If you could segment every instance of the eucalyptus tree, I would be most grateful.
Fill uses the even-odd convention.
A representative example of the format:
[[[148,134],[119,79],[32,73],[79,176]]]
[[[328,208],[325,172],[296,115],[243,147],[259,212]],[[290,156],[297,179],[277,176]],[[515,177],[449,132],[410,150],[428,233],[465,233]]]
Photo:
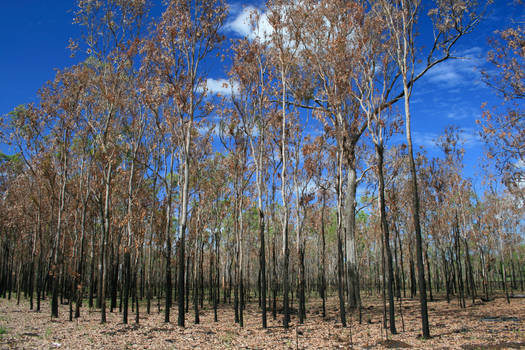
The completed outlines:
[[[146,81],[149,77],[147,70],[137,71],[138,70],[134,67],[142,62],[137,62],[139,58],[139,48],[137,43],[131,47],[127,54],[127,69],[122,79],[126,84],[124,88],[127,92],[122,95],[122,121],[123,151],[125,154],[125,165],[128,169],[127,194],[125,223],[126,221],[126,238],[124,250],[123,281],[123,323],[128,323],[128,302],[129,292],[131,288],[131,279],[132,275],[131,266],[131,252],[134,242],[134,234],[132,228],[134,193],[139,185],[138,180],[142,178],[135,179],[137,170],[139,153],[140,149],[145,146],[148,139],[145,139],[146,125],[149,124],[151,111],[148,107],[150,103],[148,94],[143,91],[151,86]],[[137,25],[136,43],[142,39],[141,26]],[[138,324],[138,303],[136,321]]]
[[[33,201],[36,206],[35,210],[36,218],[34,219],[35,225],[33,231],[30,269],[32,274],[29,293],[30,297],[30,309],[33,309],[33,291],[36,286],[37,300],[36,311],[40,311],[40,304],[42,273],[41,265],[43,261],[42,236],[42,223],[44,220],[43,213],[44,209],[43,198],[46,188],[42,173],[42,163],[43,157],[48,148],[45,141],[45,123],[41,123],[41,113],[38,107],[31,105],[17,107],[4,118],[0,124],[3,133],[0,132],[3,141],[15,150],[16,154],[13,156],[2,155],[3,166],[11,170],[11,166],[18,160],[23,162],[27,168],[27,175],[32,177],[30,184],[32,189],[31,194]],[[7,181],[3,185],[5,186],[9,185]],[[38,258],[36,255],[38,251]]]
[[[335,150],[330,140],[322,136],[317,136],[312,142],[303,148],[303,153],[305,157],[304,164],[305,171],[312,180],[317,191],[317,202],[320,207],[320,219],[319,226],[321,244],[320,247],[320,279],[319,293],[322,300],[322,315],[326,318],[326,307],[327,291],[326,274],[327,270],[326,261],[326,228],[330,221],[329,213],[325,213],[330,209],[330,200],[333,196],[333,188],[331,188],[330,183],[335,176],[333,169],[335,164],[334,157]]]
[[[238,41],[233,49],[234,57],[231,78],[233,82],[231,100],[243,131],[246,135],[255,170],[255,184],[257,197],[259,240],[260,296],[263,328],[267,328],[266,293],[267,286],[266,277],[265,219],[264,196],[267,189],[263,184],[268,179],[267,160],[265,156],[271,144],[267,142],[269,138],[268,133],[268,121],[270,117],[269,94],[269,82],[272,78],[269,65],[267,45],[259,40],[251,42],[245,39]],[[252,25],[257,26],[257,22]]]
[[[396,96],[394,91],[391,96],[380,108],[385,108],[402,99],[404,104],[406,136],[412,183],[412,211],[416,242],[416,249],[423,338],[430,338],[428,319],[427,297],[423,263],[422,238],[420,219],[420,207],[417,180],[417,174],[412,141],[410,100],[415,82],[425,75],[432,68],[454,57],[454,48],[459,39],[474,30],[481,20],[487,2],[480,3],[476,0],[462,1],[448,1],[436,0],[431,3],[427,16],[432,24],[433,40],[423,51],[418,48],[416,42],[417,34],[420,29],[418,21],[423,10],[420,0],[405,0],[401,1],[380,0],[371,2],[377,6],[379,16],[385,19],[387,35],[392,42],[390,49],[390,56],[398,68],[397,76],[400,80],[400,91]]]
[[[355,229],[357,175],[358,165],[357,146],[361,136],[366,128],[366,119],[359,110],[353,91],[352,79],[355,69],[354,61],[358,51],[352,38],[359,29],[366,9],[357,1],[305,1],[294,5],[291,23],[287,29],[292,33],[292,37],[300,43],[299,57],[301,68],[307,72],[308,77],[293,87],[313,103],[303,107],[314,110],[314,112],[324,125],[332,125],[338,143],[342,149],[344,161],[343,166],[346,176],[346,183],[344,223],[346,242],[346,262],[350,280],[348,294],[351,308],[361,308]],[[342,262],[344,258],[342,253],[339,258]],[[342,314],[344,304],[340,304]],[[341,278],[340,285],[344,283]]]
[[[2,172],[0,188],[2,196],[2,204],[1,206],[2,218],[0,222],[2,233],[0,240],[0,252],[2,256],[0,259],[0,295],[5,298],[11,300],[13,291],[17,291],[17,306],[20,302],[20,270],[27,250],[22,243],[26,241],[31,242],[32,238],[30,234],[32,228],[27,216],[25,215],[32,206],[32,197],[26,192],[31,188],[30,183],[32,179],[23,162],[19,156],[8,156],[4,154],[0,163],[0,169]]]
[[[206,94],[206,72],[202,66],[213,50],[217,48],[223,38],[219,31],[226,17],[227,9],[223,1],[219,0],[173,0],[168,2],[161,19],[154,30],[153,39],[147,44],[145,49],[148,53],[148,58],[153,64],[159,87],[169,103],[164,110],[169,117],[172,130],[176,131],[180,146],[179,182],[180,202],[178,228],[179,243],[178,248],[178,326],[185,326],[184,307],[185,239],[188,217],[190,172],[192,152],[191,148],[194,128],[194,120],[209,113],[203,101]],[[169,322],[169,314],[167,313],[164,321]],[[171,157],[173,163],[173,153]]]
[[[461,140],[460,132],[457,128],[448,127],[445,132],[436,142],[445,155],[442,165],[447,174],[446,177],[446,187],[448,191],[446,198],[448,202],[449,212],[454,208],[454,217],[449,220],[453,222],[454,242],[454,246],[456,257],[456,266],[459,285],[460,301],[460,305],[464,308],[465,304],[463,276],[461,256],[461,245],[464,244],[465,268],[465,279],[473,304],[475,301],[475,287],[472,274],[472,268],[470,256],[470,251],[468,243],[470,239],[469,235],[472,229],[472,220],[468,218],[471,207],[471,197],[472,191],[470,181],[462,177],[464,150]]]
[[[92,141],[89,136],[89,131],[79,122],[78,128],[72,149],[76,163],[75,167],[77,170],[75,185],[75,201],[77,202],[80,213],[80,234],[78,260],[73,288],[76,295],[75,318],[80,317],[80,308],[82,304],[84,289],[85,259],[86,251],[85,242],[88,237],[88,224],[91,213],[89,211],[89,204],[90,196],[93,173],[93,154]]]
[[[378,183],[378,205],[380,225],[383,238],[383,246],[386,254],[385,259],[386,279],[389,304],[389,324],[391,333],[396,335],[393,281],[394,282],[392,253],[390,243],[390,232],[386,213],[384,163],[384,154],[385,140],[397,127],[399,122],[395,118],[395,113],[391,110],[385,110],[381,107],[388,101],[391,87],[397,79],[397,74],[395,63],[390,59],[388,49],[393,43],[384,37],[385,21],[376,12],[378,6],[372,6],[366,20],[354,38],[358,52],[356,62],[357,68],[353,77],[354,95],[367,120],[367,126],[374,148],[376,156],[376,172]]]
[[[309,214],[311,210],[311,203],[314,199],[315,195],[312,191],[311,186],[313,171],[306,168],[306,160],[304,156],[309,140],[308,136],[303,136],[305,130],[301,126],[297,126],[293,129],[292,146],[292,152],[291,157],[293,161],[292,177],[293,181],[295,221],[296,241],[296,254],[299,265],[297,280],[297,292],[299,308],[298,309],[299,323],[303,324],[306,317],[306,297],[305,293],[306,285],[305,256],[307,240],[307,228]]]
[[[72,143],[80,121],[85,99],[85,88],[88,84],[86,73],[82,65],[58,73],[54,81],[47,84],[40,92],[42,116],[52,127],[50,134],[53,145],[59,158],[56,162],[56,172],[59,176],[59,187],[56,230],[53,249],[53,264],[51,273],[52,279],[52,296],[51,313],[53,317],[58,317],[58,295],[60,243],[65,227],[63,220],[66,202],[66,188],[70,175],[68,174]]]
[[[206,160],[203,169],[207,175],[200,180],[202,189],[204,193],[201,203],[205,203],[209,212],[208,226],[210,247],[209,274],[210,301],[212,304],[214,312],[214,321],[218,323],[218,308],[220,293],[221,241],[225,241],[227,237],[221,239],[227,229],[225,224],[226,222],[225,213],[227,213],[227,201],[231,194],[228,187],[229,183],[225,161],[227,157],[217,152]],[[223,261],[227,260],[223,258]]]
[[[230,191],[232,195],[231,206],[231,223],[234,239],[233,252],[232,257],[234,270],[232,273],[235,281],[234,290],[234,319],[242,328],[244,324],[245,293],[244,284],[245,279],[244,274],[245,247],[246,235],[245,213],[243,210],[247,204],[246,192],[251,181],[252,173],[249,168],[248,159],[249,144],[248,137],[241,123],[240,116],[236,107],[235,109],[229,110],[229,119],[221,121],[221,140],[223,145],[228,152],[228,156],[225,160],[226,169],[232,178]]]
[[[289,267],[290,259],[289,236],[290,195],[288,180],[289,165],[289,141],[288,143],[290,121],[288,116],[289,108],[288,100],[291,83],[290,76],[294,65],[295,55],[298,50],[298,44],[295,42],[291,42],[286,27],[290,20],[291,13],[287,3],[280,0],[268,2],[268,19],[273,31],[268,39],[271,46],[271,51],[270,55],[275,72],[276,80],[275,94],[280,108],[280,133],[277,138],[279,143],[281,168],[280,179],[280,193],[282,204],[282,218],[281,222],[283,246],[283,254],[284,258],[283,265],[283,324],[285,328],[289,327],[290,320],[289,299]]]
[[[151,158],[147,158],[145,162],[154,179],[154,187],[153,202],[158,199],[164,209],[163,237],[165,250],[163,254],[165,261],[164,265],[165,269],[164,281],[165,297],[164,322],[170,322],[170,312],[172,300],[172,226],[175,190],[180,184],[179,178],[175,172],[179,160],[180,144],[179,124],[176,116],[170,106],[170,99],[176,86],[179,72],[177,64],[170,66],[172,70],[166,70],[168,62],[164,62],[158,58],[170,56],[162,56],[157,53],[160,48],[156,46],[159,42],[154,39],[145,42],[143,49],[145,56],[145,62],[141,68],[142,74],[149,77],[145,85],[145,96],[146,104],[152,115],[153,122],[149,126],[147,130],[147,138],[151,139],[152,145]],[[155,193],[158,179],[163,187],[163,192]]]
[[[520,48],[525,36],[524,28],[521,24],[495,32],[495,37],[490,40],[491,49],[487,58],[494,70],[483,71],[483,80],[503,98],[501,106],[488,109],[485,103],[482,119],[477,122],[482,128],[480,133],[485,144],[490,158],[495,159],[495,164],[502,177],[503,181],[510,191],[523,201],[525,200],[525,192],[523,184],[525,180],[525,137],[523,131],[525,129],[522,104],[525,94],[525,86],[523,78],[525,53]],[[523,3],[519,3],[515,6],[523,7]]]
[[[90,83],[87,87],[89,99],[83,113],[85,124],[93,136],[97,157],[97,162],[103,173],[102,180],[104,184],[102,191],[95,197],[102,209],[102,227],[100,260],[101,270],[100,284],[101,300],[101,322],[106,323],[106,311],[105,298],[106,294],[107,264],[105,257],[107,251],[106,247],[109,240],[111,224],[110,211],[110,200],[114,172],[120,162],[122,141],[119,136],[122,115],[126,113],[125,108],[124,98],[128,91],[129,72],[133,65],[131,57],[137,53],[137,46],[141,33],[141,25],[147,10],[146,2],[139,1],[128,1],[124,2],[113,0],[102,2],[90,0],[83,0],[78,2],[74,20],[82,29],[81,43],[72,42],[71,46],[75,48],[84,47],[91,58],[86,64],[90,77]]]

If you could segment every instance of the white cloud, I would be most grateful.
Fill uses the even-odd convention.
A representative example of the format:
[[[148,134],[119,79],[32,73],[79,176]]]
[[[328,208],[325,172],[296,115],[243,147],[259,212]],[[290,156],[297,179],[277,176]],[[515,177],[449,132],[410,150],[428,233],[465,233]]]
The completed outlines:
[[[524,178],[523,173],[525,170],[525,161],[524,161],[520,159],[514,163],[514,169],[516,172],[517,173],[521,173],[522,175],[517,177],[517,187],[521,190],[525,190],[525,176]]]
[[[461,128],[459,134],[459,141],[466,149],[470,149],[481,146],[481,140],[477,130],[474,128]],[[412,132],[414,143],[418,146],[422,146],[428,149],[432,148],[435,149],[437,148],[436,142],[442,134],[440,134],[433,132],[421,132],[415,131]]]
[[[236,14],[235,18],[228,22],[225,27],[226,29],[251,40],[258,38],[260,39],[264,39],[270,36],[273,31],[273,29],[268,20],[267,13],[253,6],[246,6],[241,11]],[[255,27],[251,24],[256,20]]]
[[[208,78],[206,82],[206,87],[209,94],[219,94],[225,96],[233,94],[232,92],[236,93],[239,89],[238,83],[234,82],[232,83],[225,79],[218,79]]]
[[[465,148],[472,148],[479,147],[482,145],[482,141],[479,132],[476,128],[462,128],[460,133],[461,139],[465,146]]]
[[[440,64],[433,68],[426,74],[426,78],[429,82],[451,88],[460,86],[469,85],[480,82],[480,74],[478,68],[485,63],[483,56],[483,51],[480,47],[476,47],[460,52],[456,55],[460,59],[450,59]]]
[[[412,134],[415,145],[420,146],[422,146],[428,149],[429,148],[433,148],[437,147],[435,143],[439,136],[439,134],[432,132],[423,132],[413,131]]]
[[[261,9],[251,5],[243,7],[239,10],[239,5],[232,5],[232,19],[227,22],[225,26],[226,30],[237,34],[250,40],[257,40],[268,43],[272,47],[272,37],[274,30],[268,19],[268,9]],[[288,47],[300,50],[304,49],[303,43],[299,43],[292,39],[287,29],[283,28],[284,45]],[[301,3],[296,1],[285,5],[281,5],[273,10],[279,11],[282,18],[288,16],[287,9]],[[324,16],[325,28],[320,28],[321,34],[326,35],[328,41],[328,36],[326,32],[331,26],[328,18]],[[348,37],[348,44],[353,46],[353,33],[351,32]],[[307,36],[307,33],[302,34]]]
[[[480,111],[477,109],[458,106],[456,105],[451,108],[451,110],[446,113],[446,117],[449,119],[457,121],[467,119],[479,119],[480,117]]]
[[[202,135],[207,133],[213,128],[211,134],[214,138],[220,134],[220,124],[221,120],[220,116],[216,115],[217,114],[212,114],[205,119],[207,120],[201,120],[197,128],[198,129],[200,134]]]

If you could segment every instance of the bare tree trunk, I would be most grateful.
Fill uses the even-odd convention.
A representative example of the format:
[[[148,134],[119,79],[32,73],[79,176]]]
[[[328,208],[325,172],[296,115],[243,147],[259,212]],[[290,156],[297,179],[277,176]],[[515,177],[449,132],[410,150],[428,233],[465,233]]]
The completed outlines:
[[[358,309],[360,323],[361,321],[361,304],[359,278],[359,273],[357,261],[357,250],[355,234],[355,221],[356,199],[356,195],[357,181],[355,165],[355,149],[352,147],[353,152],[348,159],[347,189],[346,198],[346,217],[347,249],[347,260],[349,279],[348,284],[349,288],[348,293],[350,307]]]
[[[267,329],[267,321],[266,298],[266,291],[267,287],[266,280],[266,269],[265,246],[265,235],[264,231],[265,229],[265,222],[264,213],[261,207],[259,210],[259,233],[260,247],[259,254],[260,276],[260,294],[262,317],[262,327]]]
[[[100,256],[102,274],[101,275],[101,323],[106,323],[106,290],[107,268],[105,260],[107,240],[109,239],[110,219],[109,211],[110,199],[110,186],[112,174],[112,163],[110,163],[108,167],[107,172],[105,175],[105,191],[104,214],[104,220],[102,236],[101,245],[101,258]]]
[[[272,306],[272,316],[275,321],[277,317],[277,294],[278,290],[277,273],[277,269],[276,246],[276,235],[273,236],[272,247],[272,294],[273,296],[272,301],[273,299]]]
[[[184,142],[184,150],[183,155],[184,159],[183,168],[183,184],[181,196],[181,209],[179,229],[179,234],[178,275],[178,326],[185,327],[185,308],[184,304],[185,288],[184,280],[185,272],[185,238],[187,225],[189,186],[190,149],[191,141],[191,129],[193,122],[193,114],[191,109],[189,114],[191,117],[191,121],[186,126]],[[190,98],[190,107],[193,108],[193,98]]]
[[[90,263],[90,275],[89,280],[90,284],[89,289],[89,294],[88,305],[90,309],[94,306],[93,302],[95,283],[95,257],[94,253],[95,249],[95,232],[92,232],[91,237]]]
[[[411,131],[411,119],[409,101],[410,95],[408,86],[408,82],[404,78],[404,91],[405,113],[406,135],[408,149],[409,165],[411,177],[412,201],[412,214],[415,231],[416,245],[416,257],[417,263],[420,305],[423,338],[427,339],[430,338],[430,333],[428,317],[426,286],[423,261],[422,237],[420,221],[420,206],[418,189],[416,165],[414,159]]]
[[[404,266],[403,255],[403,250],[402,243],[400,237],[399,230],[395,224],[394,225],[394,226],[397,242],[399,246],[400,258],[401,278],[402,281],[403,297],[406,298],[406,279]]]
[[[80,317],[80,308],[82,303],[83,291],[83,278],[84,256],[84,251],[85,229],[85,223],[87,204],[84,200],[82,206],[81,227],[80,254],[77,270],[76,285],[75,284],[77,298],[76,303],[75,314],[75,318]]]
[[[473,271],[471,263],[469,248],[467,239],[465,237],[464,241],[465,245],[466,263],[467,273],[470,286],[470,289],[472,301],[472,305],[476,304],[475,303],[476,295],[476,288],[475,284]]]
[[[425,249],[425,260],[427,269],[428,281],[428,285],[430,301],[433,301],[432,285],[431,278],[431,271],[429,258],[428,251],[429,247],[427,242]]]
[[[383,170],[383,156],[384,150],[382,145],[375,144],[375,147],[378,160],[377,168],[379,184],[379,208],[380,212],[381,228],[383,235],[385,254],[386,252],[386,284],[388,293],[389,307],[389,322],[391,334],[396,334],[395,319],[394,291],[393,286],[393,269],[392,254],[390,244],[390,238],[387,218],[386,217],[385,188]]]
[[[506,298],[507,303],[510,304],[510,300],[507,283],[507,275],[504,260],[503,256],[500,261],[500,267],[501,271],[502,283],[504,291]]]
[[[325,227],[325,217],[326,195],[326,191],[327,190],[323,189],[322,201],[321,218],[321,238],[322,242],[321,263],[321,282],[320,295],[322,299],[322,315],[324,319],[326,316],[326,271],[325,273],[326,267],[326,250]]]
[[[215,233],[215,288],[216,292],[215,293],[213,302],[214,314],[214,321],[218,323],[218,318],[217,309],[220,296],[220,288],[219,284],[220,276],[219,277],[220,271],[219,267],[220,265],[220,259],[219,255],[220,249],[220,240],[219,232],[218,229]]]
[[[64,208],[65,200],[65,193],[67,174],[67,165],[68,161],[67,152],[63,152],[62,177],[62,182],[60,190],[57,223],[55,241],[53,251],[53,266],[51,278],[52,278],[52,291],[51,314],[52,317],[58,317],[58,290],[59,286],[58,283],[59,281],[57,276],[59,267],[59,263],[58,259],[60,246],[61,233],[62,219],[62,213]]]
[[[386,284],[385,251],[384,240],[385,239],[381,238],[381,291],[382,307],[383,325],[382,325],[386,332],[387,326],[388,328],[387,319],[387,313],[386,308],[387,310],[386,297]]]
[[[456,212],[455,223],[455,239],[454,241],[455,245],[456,269],[458,282],[459,294],[459,302],[461,308],[465,308],[464,286],[463,281],[463,277],[461,259],[460,233],[458,218]]]
[[[168,174],[165,169],[164,180],[168,181],[166,190],[167,192],[166,215],[165,219],[166,225],[164,234],[165,234],[166,243],[165,270],[165,291],[166,297],[164,315],[164,323],[170,323],[170,312],[172,301],[172,284],[171,255],[172,251],[171,228],[172,204],[172,198],[173,176],[168,180]],[[169,171],[171,175],[173,172],[173,167],[175,154],[171,151]],[[181,255],[181,251],[182,239],[178,245],[179,253],[178,259],[184,258],[184,254]],[[182,298],[184,298],[184,286],[182,286]],[[178,285],[179,289],[179,294],[180,292],[180,285]],[[179,269],[181,263],[179,260]],[[184,261],[182,261],[182,265],[184,265]],[[184,311],[182,315],[184,319]],[[180,314],[179,316],[179,324],[180,322]],[[179,303],[180,301],[180,294],[179,296]],[[180,307],[179,309],[179,315],[180,313]],[[183,280],[184,282],[184,275]]]
[[[281,160],[282,164],[281,173],[281,193],[283,208],[282,233],[283,239],[283,252],[284,256],[283,273],[283,303],[284,317],[283,322],[284,328],[288,328],[290,321],[289,298],[289,252],[288,221],[288,203],[286,187],[287,175],[287,141],[286,137],[287,133],[286,98],[286,70],[282,55],[281,56],[281,72],[282,94],[282,102],[281,107],[282,111],[281,144]]]
[[[343,228],[342,221],[342,151],[340,148],[338,155],[338,168],[337,177],[338,181],[337,188],[337,195],[338,199],[337,206],[337,271],[338,291],[340,314],[340,318],[343,327],[346,327],[346,315],[344,297],[344,273],[342,232]]]
[[[195,241],[193,259],[193,293],[194,315],[194,324],[200,324],[199,309],[199,285],[198,266],[199,257],[200,233],[201,232],[197,232],[197,237],[195,237]],[[197,212],[197,222],[199,221],[200,212]],[[199,223],[197,223],[197,230],[199,231]]]

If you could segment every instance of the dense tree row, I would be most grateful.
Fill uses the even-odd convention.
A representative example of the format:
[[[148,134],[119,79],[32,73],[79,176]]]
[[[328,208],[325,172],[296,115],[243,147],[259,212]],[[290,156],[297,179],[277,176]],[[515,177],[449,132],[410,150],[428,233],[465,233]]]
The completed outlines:
[[[457,299],[462,308],[477,298],[488,299],[500,290],[509,298],[516,289],[524,290],[525,250],[523,243],[523,118],[520,102],[523,97],[523,52],[510,45],[524,39],[521,27],[500,33],[490,59],[500,70],[483,76],[512,106],[485,110],[482,132],[498,172],[491,176],[488,166],[483,193],[476,192],[470,179],[462,176],[464,152],[459,130],[451,126],[437,141],[442,157],[430,158],[424,150],[416,151],[412,144],[410,98],[427,71],[453,57],[454,46],[480,22],[486,6],[474,1],[435,1],[428,10],[415,0],[331,1],[305,0],[293,5],[285,1],[268,1],[266,14],[252,14],[253,37],[226,43],[222,32],[228,8],[221,0],[169,0],[158,19],[148,13],[150,5],[140,0],[79,1],[75,19],[84,32],[81,40],[69,44],[75,54],[89,56],[82,62],[61,71],[40,89],[37,103],[19,107],[4,118],[3,137],[16,154],[0,159],[0,296],[28,297],[31,309],[40,310],[41,299],[51,298],[51,314],[58,318],[60,305],[68,304],[70,320],[81,315],[82,304],[101,309],[101,322],[106,322],[106,311],[119,311],[127,324],[130,307],[138,323],[140,312],[162,312],[167,323],[177,299],[178,325],[183,326],[190,309],[199,324],[199,311],[208,303],[218,321],[218,305],[234,303],[235,320],[242,328],[245,308],[260,308],[263,328],[267,326],[267,313],[283,313],[283,325],[288,328],[295,303],[299,324],[306,319],[309,299],[320,297],[325,317],[327,296],[337,294],[340,321],[345,327],[350,316],[361,322],[363,306],[371,295],[382,295],[384,310],[383,324],[394,334],[403,298],[420,297],[423,337],[429,337],[427,302],[440,294]],[[228,56],[229,78],[222,97],[207,88],[207,69],[220,53]],[[420,43],[421,23],[431,26],[433,42]],[[406,143],[393,143],[393,135],[405,133]]]

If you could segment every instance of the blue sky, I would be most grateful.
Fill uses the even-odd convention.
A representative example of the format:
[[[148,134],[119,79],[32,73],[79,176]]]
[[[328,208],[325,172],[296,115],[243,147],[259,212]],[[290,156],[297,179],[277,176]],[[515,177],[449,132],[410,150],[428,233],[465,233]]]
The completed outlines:
[[[464,175],[474,178],[479,178],[479,164],[483,148],[478,136],[478,129],[474,121],[481,117],[481,103],[486,102],[493,104],[499,103],[493,92],[480,81],[479,69],[485,64],[485,58],[488,51],[487,39],[497,29],[504,29],[517,20],[522,20],[524,15],[523,6],[514,6],[500,0],[493,6],[485,19],[475,32],[462,39],[457,47],[457,54],[468,59],[450,61],[436,68],[415,86],[412,103],[414,142],[427,148],[430,156],[438,154],[433,142],[443,131],[446,126],[453,124],[461,127],[466,150]],[[55,70],[77,63],[80,58],[71,58],[67,47],[69,38],[79,38],[79,28],[72,22],[75,0],[55,0],[51,1],[33,0],[20,0],[16,1],[4,1],[0,7],[0,115],[4,115],[18,105],[36,100],[37,90],[48,80],[53,79]],[[243,3],[230,3],[231,13],[224,33],[229,37],[235,37],[241,35],[249,35],[248,25],[244,19],[247,11]],[[210,64],[209,74],[215,81],[210,81],[210,87],[221,90],[221,79],[226,77],[226,62]],[[264,10],[262,2],[250,4]],[[4,145],[0,145],[0,151],[9,152]],[[425,35],[430,35],[422,30],[421,39],[425,41]]]

